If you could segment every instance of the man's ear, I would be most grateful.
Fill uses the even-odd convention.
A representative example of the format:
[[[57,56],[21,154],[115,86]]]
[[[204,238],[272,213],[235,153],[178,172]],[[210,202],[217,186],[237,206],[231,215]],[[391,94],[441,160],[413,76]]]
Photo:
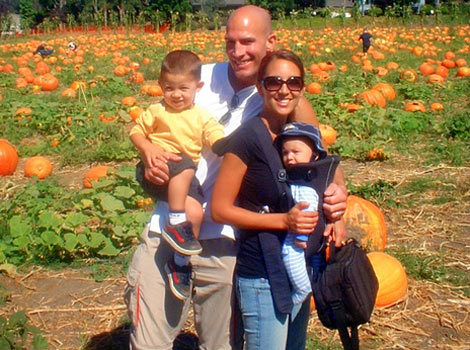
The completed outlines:
[[[276,41],[276,37],[274,33],[272,33],[268,35],[266,48],[267,52],[273,52],[275,49]]]

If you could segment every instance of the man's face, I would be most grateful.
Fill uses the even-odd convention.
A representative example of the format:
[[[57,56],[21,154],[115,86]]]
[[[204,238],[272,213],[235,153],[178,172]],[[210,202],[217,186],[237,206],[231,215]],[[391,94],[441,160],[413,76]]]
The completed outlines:
[[[230,20],[227,29],[225,37],[226,43],[226,52],[235,76],[239,82],[247,86],[255,84],[259,66],[266,53],[273,50],[275,39],[274,35],[268,33],[264,22],[259,20],[257,22],[255,16],[238,16]]]

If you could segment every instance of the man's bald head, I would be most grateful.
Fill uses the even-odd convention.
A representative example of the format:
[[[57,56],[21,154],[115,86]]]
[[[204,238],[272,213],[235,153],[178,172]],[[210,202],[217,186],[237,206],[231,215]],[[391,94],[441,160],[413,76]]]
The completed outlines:
[[[227,23],[227,28],[229,28],[231,24],[237,23],[238,24],[248,25],[250,23],[255,23],[262,29],[267,37],[272,31],[272,26],[271,17],[268,11],[260,7],[253,5],[247,5],[239,8],[234,11],[230,16]]]

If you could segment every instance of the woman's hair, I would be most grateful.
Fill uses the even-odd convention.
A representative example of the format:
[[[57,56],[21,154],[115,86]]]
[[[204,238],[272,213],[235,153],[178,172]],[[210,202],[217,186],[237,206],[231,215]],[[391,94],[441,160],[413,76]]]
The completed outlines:
[[[304,79],[305,73],[303,64],[301,60],[297,55],[292,52],[288,50],[279,50],[271,53],[267,53],[267,54],[262,60],[258,72],[258,81],[264,80],[265,76],[266,70],[269,64],[274,61],[280,59],[292,62],[299,68],[301,75],[302,80]]]
[[[166,73],[175,74],[188,74],[192,75],[198,82],[201,78],[201,67],[202,63],[198,56],[192,52],[187,50],[176,50],[167,54],[163,60],[161,65],[160,78]]]

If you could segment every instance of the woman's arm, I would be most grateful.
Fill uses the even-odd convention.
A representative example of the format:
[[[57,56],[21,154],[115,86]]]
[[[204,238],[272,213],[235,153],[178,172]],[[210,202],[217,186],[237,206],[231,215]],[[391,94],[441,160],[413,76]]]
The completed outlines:
[[[211,202],[211,211],[212,219],[217,222],[229,224],[242,229],[263,230],[287,230],[303,234],[308,234],[313,232],[318,221],[318,213],[314,212],[303,212],[302,209],[308,207],[308,202],[302,202],[299,203],[287,213],[271,214],[262,214],[254,212],[235,206],[235,201],[238,195],[247,167],[237,156],[231,153],[227,153],[224,157],[213,191]]]

